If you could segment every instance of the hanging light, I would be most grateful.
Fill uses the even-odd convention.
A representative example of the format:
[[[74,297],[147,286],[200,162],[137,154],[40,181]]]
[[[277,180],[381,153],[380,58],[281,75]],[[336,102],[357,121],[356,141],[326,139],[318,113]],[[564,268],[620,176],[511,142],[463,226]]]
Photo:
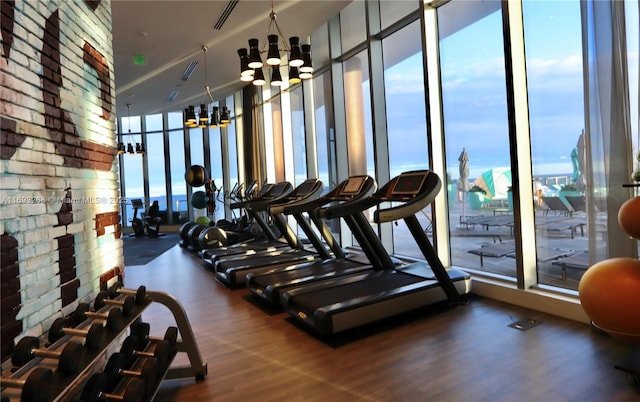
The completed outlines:
[[[204,59],[205,77],[203,99],[200,105],[197,114],[195,105],[188,106],[184,112],[184,123],[186,127],[193,128],[198,127],[203,128],[210,127],[214,128],[219,127],[218,108],[214,106],[210,117],[209,118],[208,108],[208,104],[204,102],[213,103],[215,102],[211,93],[211,89],[208,84],[208,78],[207,59],[206,55],[207,51],[207,46],[201,46],[204,53]],[[249,67],[249,56],[245,48],[243,51],[237,51],[241,59],[241,69],[243,70],[243,74],[253,74],[253,69]]]
[[[122,134],[120,134],[120,140],[117,146],[117,154],[120,155],[127,153],[132,154],[144,154],[145,150],[144,143],[135,143],[135,149],[134,147],[134,143],[129,141],[133,140],[132,139],[131,130],[130,104],[126,104],[127,108],[127,126],[128,124],[127,133],[127,141],[126,146],[122,139]]]
[[[219,108],[216,106],[215,105],[212,109],[212,111],[210,119],[210,127],[213,128],[217,128],[219,124],[219,116],[218,112]]]
[[[299,75],[299,71],[297,67],[295,67],[291,66],[289,70],[289,83],[293,85],[301,82],[301,79]]]
[[[229,109],[225,106],[223,106],[222,111],[222,112],[220,115],[220,122],[226,125],[226,124],[230,124],[231,120],[230,117],[230,113]]]
[[[248,39],[248,48],[237,49],[241,64],[241,81],[252,82],[255,86],[260,86],[266,83],[262,60],[261,53],[267,53],[266,64],[272,67],[271,86],[282,86],[282,78],[280,72],[273,67],[280,65],[282,60],[281,53],[288,53],[288,61],[290,75],[289,84],[299,83],[301,79],[308,79],[312,77],[311,45],[300,45],[298,36],[289,37],[289,44],[284,40],[284,36],[276,20],[277,16],[274,10],[272,1],[269,17],[270,21],[267,31],[266,39],[263,43],[263,47],[259,49],[259,40],[255,38]],[[281,40],[281,47],[279,47],[279,37]],[[296,67],[300,70],[292,70]]]
[[[307,44],[304,44],[301,46],[302,50],[303,64],[299,67],[300,77],[302,79],[307,79],[311,78],[314,70],[312,65],[311,54],[311,45]]]
[[[252,80],[253,85],[258,86],[264,85],[266,82],[263,71],[261,68],[259,68],[254,70],[253,81]]]
[[[276,86],[282,86],[282,84],[283,84],[279,66],[275,65],[273,67],[272,65],[271,85]]]
[[[126,150],[125,148],[125,144],[122,142],[118,142],[117,149],[117,155],[124,154]]]

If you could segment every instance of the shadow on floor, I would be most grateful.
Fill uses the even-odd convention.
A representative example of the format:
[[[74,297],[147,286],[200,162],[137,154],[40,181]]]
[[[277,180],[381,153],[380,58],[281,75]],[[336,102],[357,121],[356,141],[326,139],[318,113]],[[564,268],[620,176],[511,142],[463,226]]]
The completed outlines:
[[[123,235],[123,244],[124,262],[125,266],[145,265],[169,249],[178,244],[180,238],[179,233],[165,233],[164,235],[156,238],[142,237],[132,237],[126,234]]]

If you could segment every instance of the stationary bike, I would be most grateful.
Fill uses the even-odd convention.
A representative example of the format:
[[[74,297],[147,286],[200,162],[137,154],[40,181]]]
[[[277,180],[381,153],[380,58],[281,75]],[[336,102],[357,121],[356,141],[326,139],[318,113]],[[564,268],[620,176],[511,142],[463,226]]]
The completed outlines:
[[[143,221],[138,216],[138,210],[143,208],[143,203],[141,199],[132,199],[131,204],[134,210],[133,218],[130,220],[133,231],[133,235],[137,237],[144,236],[145,227]]]

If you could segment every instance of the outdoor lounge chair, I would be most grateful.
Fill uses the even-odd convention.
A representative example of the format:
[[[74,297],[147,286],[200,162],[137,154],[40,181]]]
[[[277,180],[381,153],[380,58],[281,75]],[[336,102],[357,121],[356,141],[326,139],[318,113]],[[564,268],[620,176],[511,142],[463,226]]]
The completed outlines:
[[[562,279],[565,280],[567,279],[566,269],[569,268],[585,271],[589,268],[589,257],[587,251],[582,251],[577,253],[561,259],[552,262],[553,266],[554,265],[560,266],[562,270]]]
[[[483,267],[483,263],[484,257],[499,258],[515,252],[515,242],[504,242],[502,243],[490,244],[486,244],[476,249],[468,250],[468,254],[469,253],[480,256],[480,266]]]
[[[575,212],[585,212],[586,210],[586,205],[585,198],[582,194],[577,196],[565,196],[565,198],[570,205],[574,213]]]
[[[568,230],[570,231],[571,239],[574,239],[576,231],[579,228],[582,236],[584,236],[584,227],[587,223],[585,219],[567,218],[558,221],[546,223],[547,224],[536,225],[536,229],[540,230],[542,232],[562,232]]]
[[[537,262],[547,262],[566,257],[571,255],[576,252],[573,250],[562,249],[545,247],[539,246],[537,249],[536,256]],[[507,257],[512,258],[516,258],[516,253],[514,252],[508,254]]]
[[[559,213],[562,215],[569,216],[571,215],[571,211],[564,203],[560,197],[547,196],[543,196],[542,199],[544,203],[548,208],[545,212],[545,215],[548,215],[549,211],[553,211],[555,213]]]

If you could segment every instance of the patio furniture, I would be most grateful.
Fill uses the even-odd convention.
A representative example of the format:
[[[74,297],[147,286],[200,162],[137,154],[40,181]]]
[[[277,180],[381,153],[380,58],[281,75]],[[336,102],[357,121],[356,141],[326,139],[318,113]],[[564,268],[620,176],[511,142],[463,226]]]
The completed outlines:
[[[562,271],[562,279],[565,280],[567,279],[566,269],[569,268],[585,271],[590,267],[588,252],[586,251],[582,251],[577,253],[561,259],[552,262],[553,265],[557,265],[561,267]]]
[[[548,215],[549,211],[553,211],[554,213],[558,213],[565,216],[570,216],[572,211],[566,206],[560,197],[547,196],[543,196],[542,199],[544,203],[548,208],[545,212],[545,215]]]
[[[453,237],[491,237],[494,243],[498,242],[502,242],[502,238],[505,234],[501,232],[494,230],[467,230],[463,229],[461,230],[454,230],[449,234]]]
[[[570,231],[571,239],[574,239],[576,231],[579,228],[582,236],[584,236],[584,227],[586,224],[586,220],[580,219],[569,218],[565,219],[540,225],[536,225],[536,229],[538,229],[542,232],[562,232],[568,230]]]
[[[565,198],[570,205],[573,210],[573,212],[585,212],[586,210],[586,203],[584,194],[579,196],[565,196]]]
[[[505,242],[503,243],[491,244],[487,244],[483,245],[479,248],[467,251],[469,253],[480,256],[480,266],[483,267],[484,257],[499,258],[515,252],[515,242]]]
[[[537,247],[537,251],[536,256],[537,262],[547,262],[566,257],[571,255],[575,253],[575,250],[560,249],[556,248],[543,247],[539,246],[541,247]],[[508,254],[507,257],[512,258],[516,258],[516,253],[514,252]]]

